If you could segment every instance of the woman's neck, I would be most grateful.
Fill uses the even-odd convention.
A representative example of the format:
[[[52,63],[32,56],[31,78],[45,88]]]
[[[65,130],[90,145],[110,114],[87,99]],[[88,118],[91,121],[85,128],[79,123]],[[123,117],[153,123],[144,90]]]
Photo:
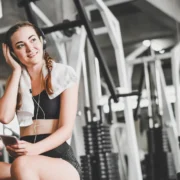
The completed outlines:
[[[30,78],[32,81],[38,79],[40,76],[41,78],[42,71],[43,63],[40,64],[40,63],[36,65],[35,65],[32,67],[28,67],[27,70],[29,74]]]

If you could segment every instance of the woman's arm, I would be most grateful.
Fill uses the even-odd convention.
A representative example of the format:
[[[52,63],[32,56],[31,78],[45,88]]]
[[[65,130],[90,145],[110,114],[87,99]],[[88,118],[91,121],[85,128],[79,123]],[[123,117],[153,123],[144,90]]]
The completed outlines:
[[[2,46],[3,54],[7,63],[12,69],[12,74],[8,80],[6,86],[5,92],[3,96],[0,99],[0,122],[6,124],[8,123],[14,118],[16,106],[17,97],[19,80],[21,75],[21,68],[20,64],[15,61],[12,56],[11,56],[9,47],[5,44],[3,42]]]
[[[19,70],[14,70],[12,74],[9,78],[7,82],[5,91],[4,95],[0,98],[0,122],[4,124],[8,124],[14,118],[16,106],[17,99],[18,87],[20,77],[21,73],[21,71]]]
[[[45,152],[57,147],[58,146],[63,143],[71,137],[73,129],[76,116],[77,109],[78,95],[78,84],[76,84],[71,87],[65,90],[61,95],[60,116],[59,123],[59,127],[57,131],[56,131],[45,139],[34,144],[34,148],[37,150],[38,154]]]

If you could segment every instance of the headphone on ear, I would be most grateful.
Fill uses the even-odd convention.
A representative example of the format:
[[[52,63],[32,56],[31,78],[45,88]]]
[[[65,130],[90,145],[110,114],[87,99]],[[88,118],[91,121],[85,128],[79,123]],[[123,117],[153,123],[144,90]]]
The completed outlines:
[[[43,45],[43,50],[47,49],[46,48],[47,41],[46,40],[44,32],[38,27],[37,26],[33,24],[34,27],[37,33],[38,34]]]

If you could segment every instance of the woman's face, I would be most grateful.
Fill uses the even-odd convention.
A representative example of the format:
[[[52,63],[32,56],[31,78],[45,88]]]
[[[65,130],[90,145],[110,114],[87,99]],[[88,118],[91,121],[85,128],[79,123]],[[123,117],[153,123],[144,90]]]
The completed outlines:
[[[16,56],[21,62],[23,64],[27,66],[35,65],[36,64],[42,61],[43,57],[43,47],[42,43],[39,38],[36,32],[33,28],[29,26],[26,26],[19,29],[11,36],[12,47]]]

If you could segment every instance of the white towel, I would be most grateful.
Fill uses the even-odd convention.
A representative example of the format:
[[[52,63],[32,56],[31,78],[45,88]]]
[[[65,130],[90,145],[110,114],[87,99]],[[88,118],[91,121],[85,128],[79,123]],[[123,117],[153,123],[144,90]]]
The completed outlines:
[[[17,118],[21,127],[28,126],[32,124],[33,123],[32,118],[34,115],[34,104],[32,99],[31,86],[31,81],[28,73],[26,69],[22,67],[22,71],[20,79],[19,88],[19,92],[21,93],[22,99],[22,105],[18,111],[17,112]],[[60,94],[66,89],[70,87],[72,85],[77,82],[77,76],[73,68],[70,66],[59,63],[55,63],[54,60],[52,66],[53,64],[51,75],[51,81],[54,93],[52,95],[48,95],[50,99],[52,99],[56,97]],[[48,71],[45,64],[44,64],[42,69],[43,77],[45,78],[47,75]]]

